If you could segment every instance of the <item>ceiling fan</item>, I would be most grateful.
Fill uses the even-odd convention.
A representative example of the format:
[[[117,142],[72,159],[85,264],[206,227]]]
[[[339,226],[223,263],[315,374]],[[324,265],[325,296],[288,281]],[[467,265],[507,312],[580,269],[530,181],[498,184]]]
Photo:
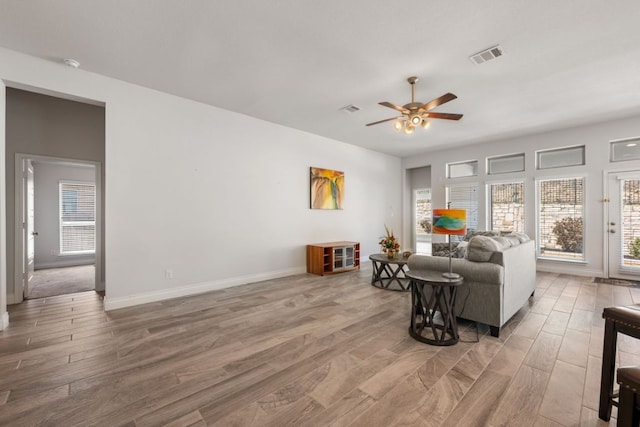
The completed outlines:
[[[416,126],[421,126],[426,129],[430,124],[430,119],[460,120],[464,115],[458,114],[431,112],[431,110],[445,103],[457,98],[457,96],[451,93],[447,93],[424,104],[415,101],[415,83],[418,81],[418,77],[412,76],[407,79],[411,86],[411,103],[400,106],[390,102],[379,102],[380,105],[396,110],[402,114],[402,116],[394,117],[370,123],[365,126],[370,126],[389,121],[395,120],[394,127],[397,131],[403,131],[407,134],[412,134]]]

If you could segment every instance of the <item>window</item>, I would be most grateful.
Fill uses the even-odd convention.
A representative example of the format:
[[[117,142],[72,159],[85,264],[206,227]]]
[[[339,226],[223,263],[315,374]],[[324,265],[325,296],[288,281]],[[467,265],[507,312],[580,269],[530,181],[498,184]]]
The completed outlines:
[[[584,260],[583,232],[584,228],[583,218],[584,208],[583,202],[584,192],[584,178],[572,178],[541,180],[538,183],[538,231],[540,256],[550,258],[564,260]]]
[[[524,182],[508,183],[492,184],[488,185],[490,217],[490,229],[495,230],[513,232],[524,232],[524,213],[525,209],[524,202]]]
[[[64,182],[60,182],[59,187],[60,248],[60,254],[67,254],[91,253],[95,252],[95,213],[96,191],[95,185],[91,184]]]
[[[537,169],[545,169],[570,166],[585,165],[585,146],[579,146],[577,147],[571,147],[551,150],[539,151],[536,153],[537,157]]]
[[[640,159],[640,138],[632,138],[634,139],[629,139],[611,142],[611,156],[610,160],[613,162],[631,160],[636,160]]]
[[[520,172],[525,170],[525,156],[522,152],[521,154],[510,155],[490,158],[487,159],[487,170],[489,175],[497,174],[515,172]]]
[[[447,164],[447,176],[450,178],[455,178],[473,176],[478,176],[478,160],[473,160],[475,161],[471,161],[456,163],[451,163]]]
[[[467,185],[459,185],[447,187],[447,207],[453,209],[465,209],[467,212],[467,230],[477,230],[478,224],[478,188],[477,184],[471,184]],[[460,240],[463,236],[452,236],[452,241]]]

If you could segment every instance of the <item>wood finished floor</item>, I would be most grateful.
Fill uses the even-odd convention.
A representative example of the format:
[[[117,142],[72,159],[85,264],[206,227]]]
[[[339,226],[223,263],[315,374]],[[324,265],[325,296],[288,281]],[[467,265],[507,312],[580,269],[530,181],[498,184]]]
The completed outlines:
[[[0,334],[0,425],[98,426],[437,426],[584,426],[607,425],[596,418],[603,332],[602,307],[640,302],[640,289],[593,283],[587,278],[538,272],[536,296],[506,325],[499,339],[489,336],[487,327],[480,327],[479,343],[462,342],[452,347],[435,347],[419,343],[408,336],[410,294],[381,290],[370,285],[370,265],[365,263],[362,270],[329,277],[303,275],[232,288],[211,293],[104,313],[101,298],[92,291],[31,301],[10,307],[10,327]],[[619,359],[622,364],[640,364],[640,346],[636,340],[620,337]],[[461,324],[462,340],[475,341],[476,333],[472,323]]]

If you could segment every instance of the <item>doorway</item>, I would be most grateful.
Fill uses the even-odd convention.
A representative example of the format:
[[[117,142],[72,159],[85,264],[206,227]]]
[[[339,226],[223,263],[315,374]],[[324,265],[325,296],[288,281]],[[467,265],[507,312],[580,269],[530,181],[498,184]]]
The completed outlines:
[[[95,290],[100,276],[100,247],[97,243],[100,220],[99,202],[100,198],[100,163],[22,154],[17,154],[16,159],[16,240],[15,254],[16,294],[26,299],[39,298],[91,290]]]
[[[431,255],[432,206],[431,201],[431,188],[415,189],[413,195],[414,218],[413,223],[413,227],[415,246],[415,253],[420,254]]]
[[[640,280],[640,171],[630,171],[628,172],[617,172],[608,174],[608,194],[609,198],[606,229],[608,237],[608,277],[630,280]]]

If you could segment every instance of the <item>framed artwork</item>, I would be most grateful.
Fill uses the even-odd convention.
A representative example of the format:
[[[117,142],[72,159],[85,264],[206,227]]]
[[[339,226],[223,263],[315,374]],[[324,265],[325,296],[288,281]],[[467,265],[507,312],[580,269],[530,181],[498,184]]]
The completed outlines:
[[[311,177],[310,182],[310,195],[311,209],[318,209],[341,210],[343,207],[344,183],[344,172],[321,168],[311,167],[310,172]]]

